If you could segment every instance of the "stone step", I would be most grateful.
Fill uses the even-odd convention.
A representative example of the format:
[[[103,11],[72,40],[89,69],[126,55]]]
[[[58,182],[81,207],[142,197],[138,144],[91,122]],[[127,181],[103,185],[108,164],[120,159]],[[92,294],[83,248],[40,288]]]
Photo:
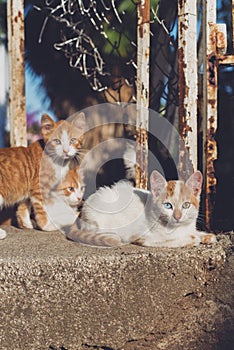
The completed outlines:
[[[202,350],[217,349],[213,346],[219,341],[214,328],[218,317],[222,322],[233,319],[230,313],[230,297],[228,290],[232,291],[234,278],[230,278],[220,287],[217,279],[224,276],[231,249],[230,235],[220,235],[219,242],[211,246],[201,246],[189,249],[182,248],[178,249],[147,248],[129,245],[122,248],[109,249],[83,246],[69,241],[59,232],[42,232],[34,230],[21,230],[11,227],[4,227],[8,232],[7,238],[0,242],[0,350],[21,349],[45,350],[54,349],[80,350],[91,349],[176,349]],[[193,348],[192,341],[202,336],[205,326],[210,332],[209,347],[204,348],[204,338],[202,345]],[[223,310],[217,301],[217,296],[214,292],[217,288],[224,289],[228,295],[222,298],[227,305]]]

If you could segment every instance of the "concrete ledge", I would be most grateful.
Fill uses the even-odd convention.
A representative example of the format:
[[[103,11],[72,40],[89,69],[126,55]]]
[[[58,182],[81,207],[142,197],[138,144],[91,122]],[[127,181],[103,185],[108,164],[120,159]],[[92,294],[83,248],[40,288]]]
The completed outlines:
[[[233,293],[234,287],[232,241],[233,235],[221,235],[218,243],[212,246],[201,246],[190,249],[161,249],[130,246],[114,249],[105,249],[86,247],[70,242],[59,232],[48,233],[31,230],[23,231],[10,227],[5,227],[8,232],[7,238],[0,242],[0,350],[21,349],[46,350],[63,348],[70,350],[101,349],[139,349],[201,350],[228,349],[229,343],[233,345]],[[226,347],[219,347],[220,344],[225,341]]]

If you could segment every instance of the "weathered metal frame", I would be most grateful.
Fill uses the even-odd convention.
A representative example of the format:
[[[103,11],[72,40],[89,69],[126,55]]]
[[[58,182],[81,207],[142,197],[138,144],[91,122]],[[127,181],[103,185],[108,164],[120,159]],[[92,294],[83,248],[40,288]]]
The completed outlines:
[[[26,104],[25,95],[25,80],[24,57],[24,0],[7,0],[7,14],[8,36],[8,51],[9,73],[9,106],[10,128],[10,146],[27,146]]]
[[[218,107],[217,103],[218,85],[218,66],[221,64],[234,64],[234,55],[226,55],[227,43],[226,24],[216,24],[216,1],[211,1],[203,0],[202,4],[203,8],[203,24],[202,22],[203,34],[202,45],[203,51],[201,59],[204,67],[202,93],[203,98],[202,103],[199,101],[202,119],[203,143],[203,163],[202,168],[204,176],[205,203],[206,225],[207,230],[212,230],[212,215],[214,207],[217,181],[215,175],[214,163],[217,158],[217,147],[215,138],[218,121]],[[197,24],[196,1],[190,0],[178,0],[178,50],[179,92],[179,132],[184,144],[180,146],[179,163],[179,173],[184,179],[192,169],[197,169],[197,98],[198,94],[197,83],[198,72],[197,67],[197,39],[196,28]],[[234,45],[234,0],[232,0],[232,39]],[[184,152],[184,146],[187,152]]]
[[[203,61],[204,65],[203,84],[203,117],[205,129],[203,132],[204,137],[203,144],[203,168],[205,192],[205,200],[206,226],[207,230],[211,231],[211,221],[216,191],[216,185],[217,181],[215,175],[214,162],[217,158],[217,147],[215,137],[217,126],[217,89],[218,85],[217,80],[216,49],[216,1],[209,1],[203,0],[203,25],[205,46]]]
[[[234,48],[234,0],[232,0],[232,52]]]
[[[205,198],[206,220],[206,226],[207,230],[212,230],[212,217],[215,201],[217,178],[216,180],[214,163],[217,158],[217,146],[215,138],[218,125],[218,67],[223,64],[230,65],[234,64],[234,55],[226,55],[227,45],[227,41],[226,24],[216,24],[216,2],[203,0],[203,9],[204,13],[203,26],[205,30],[205,45],[206,49],[203,60],[205,64],[203,83],[203,117],[205,120],[205,126],[206,136],[204,140],[204,160],[203,165],[205,177]],[[232,0],[232,28],[234,21],[234,0]]]
[[[183,141],[180,145],[179,154],[179,174],[181,178],[186,179],[197,167],[197,100],[198,90],[197,57],[197,8],[196,1],[186,0],[180,0],[178,3],[178,62],[179,84],[179,134]]]
[[[137,38],[137,107],[136,130],[136,185],[138,188],[147,189],[148,181],[148,129],[149,87],[149,68],[150,40],[150,0],[139,0],[138,5],[138,15]]]

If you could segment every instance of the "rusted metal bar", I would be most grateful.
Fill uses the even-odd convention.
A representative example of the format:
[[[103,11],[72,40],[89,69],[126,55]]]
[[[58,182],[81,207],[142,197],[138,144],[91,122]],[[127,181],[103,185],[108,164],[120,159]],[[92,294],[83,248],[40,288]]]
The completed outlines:
[[[180,0],[178,3],[178,60],[179,82],[179,132],[183,141],[180,145],[179,156],[179,172],[180,177],[186,179],[197,167],[197,93],[198,95],[197,86],[197,8],[196,1],[190,0]]]
[[[26,146],[27,144],[26,112],[24,74],[24,0],[7,0],[7,13],[8,35],[8,49],[9,71],[9,103],[10,125],[10,142],[11,146]]]
[[[148,118],[149,96],[149,65],[150,43],[150,0],[138,0],[138,15],[137,38],[137,113],[136,130],[137,134],[136,141],[136,185],[138,188],[147,189],[148,181],[148,133],[147,135],[148,127]]]
[[[216,51],[218,55],[222,55],[226,54],[227,48],[227,33],[226,24],[222,23],[218,23],[220,24],[216,24]]]
[[[230,55],[228,56],[219,56],[218,58],[219,64],[228,65],[234,65],[234,55]]]
[[[216,20],[216,1],[209,1],[203,0],[204,21],[203,28],[205,31],[206,50],[204,50],[204,61],[203,98],[203,118],[205,118],[205,128],[204,133],[205,137],[203,149],[203,161],[204,159],[203,168],[203,172],[205,179],[205,192],[206,228],[210,231],[212,227],[211,222],[214,205],[216,190],[216,183],[217,181],[215,175],[214,162],[217,158],[217,147],[215,137],[217,126],[217,92],[218,88],[217,75],[217,55],[216,51],[217,45],[217,39],[216,35],[217,31]]]
[[[234,49],[234,0],[232,0],[232,53]]]

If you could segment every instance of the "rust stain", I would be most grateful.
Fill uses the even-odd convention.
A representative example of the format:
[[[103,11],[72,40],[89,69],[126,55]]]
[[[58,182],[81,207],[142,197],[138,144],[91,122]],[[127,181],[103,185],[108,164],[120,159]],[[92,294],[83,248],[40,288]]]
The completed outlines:
[[[214,47],[216,47],[216,32],[217,30],[216,25],[215,27],[213,23],[209,23],[209,24],[211,28],[210,32],[209,39],[210,44]]]
[[[181,10],[182,9],[183,9],[186,3],[186,0],[178,0],[178,4]]]
[[[186,136],[187,138],[188,131],[192,131],[192,129],[188,126],[186,116],[186,110],[187,106],[184,102],[185,99],[188,95],[189,88],[186,83],[185,76],[185,70],[186,66],[184,63],[184,52],[183,48],[180,48],[178,54],[178,63],[179,79],[180,77],[179,84],[179,133],[181,137],[185,140]]]
[[[208,63],[208,83],[211,85],[216,87],[217,86],[216,75],[215,70],[218,64],[218,61],[215,53],[213,51],[212,53],[208,55],[207,59]]]
[[[147,130],[140,127],[139,126],[136,130],[136,187],[138,188],[147,189],[148,183],[148,135]]]
[[[223,49],[226,45],[226,40],[225,42],[226,37],[225,37],[224,33],[220,32],[218,32],[216,36],[217,40],[217,48],[219,48]]]
[[[227,48],[227,33],[226,24],[222,23],[220,23],[216,25],[216,51],[218,55],[222,55],[226,54]]]
[[[146,51],[145,51],[144,55],[145,53],[145,58],[148,62],[150,54],[149,49]]]
[[[192,161],[190,158],[190,148],[187,142],[188,132],[192,132],[192,128],[188,124],[187,117],[186,119],[187,111],[187,106],[184,102],[188,96],[189,88],[186,83],[185,74],[185,69],[188,67],[185,63],[184,54],[184,50],[181,46],[178,51],[178,60],[179,82],[179,134],[182,139],[180,143],[179,150],[180,150],[179,157],[179,177],[185,180],[187,177],[188,172],[191,173],[194,171]]]
[[[184,52],[183,48],[180,48],[178,51],[178,61],[179,81],[179,128],[179,135],[180,133],[181,137],[184,132],[184,128],[186,124],[186,117],[185,119],[186,113],[186,109],[184,103],[184,98],[187,94],[187,88],[185,79],[184,68]]]
[[[226,56],[222,55],[218,57],[219,64],[230,65],[234,65],[234,55],[230,55]]]
[[[145,23],[149,23],[150,21],[150,0],[144,0],[146,1],[139,0],[138,3],[138,31],[140,38],[143,38],[144,33],[143,32],[143,24]]]
[[[188,175],[194,172],[193,164],[191,159],[190,158],[190,148],[187,144],[186,146],[185,143],[182,139],[179,142],[179,148],[180,152],[179,155],[178,174],[180,179],[186,180],[188,179]]]
[[[217,101],[214,99],[208,99],[208,104],[210,104],[212,108],[216,108]]]
[[[215,175],[214,162],[216,159],[216,152],[217,146],[215,138],[216,129],[214,126],[215,119],[214,116],[211,116],[208,121],[207,137],[206,148],[207,161],[206,180],[206,225],[208,230],[211,230],[211,225],[212,215],[215,203],[216,188],[217,180]]]

